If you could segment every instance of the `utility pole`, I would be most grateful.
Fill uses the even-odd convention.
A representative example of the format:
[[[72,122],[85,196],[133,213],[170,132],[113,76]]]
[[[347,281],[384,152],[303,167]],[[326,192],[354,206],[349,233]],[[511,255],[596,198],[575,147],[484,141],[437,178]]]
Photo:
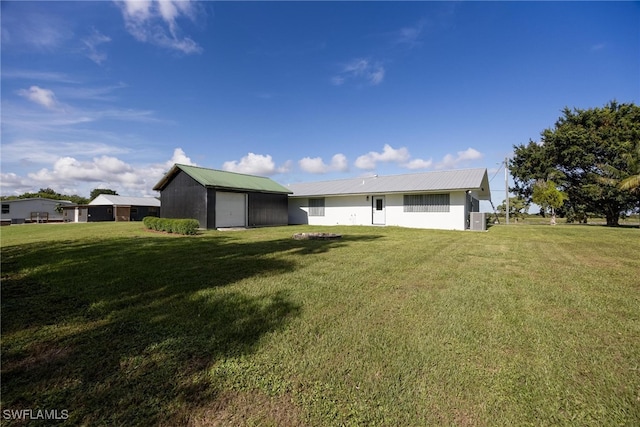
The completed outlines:
[[[508,226],[509,222],[509,198],[508,177],[508,159],[506,156],[505,159],[504,163],[505,169],[505,205],[506,223]]]

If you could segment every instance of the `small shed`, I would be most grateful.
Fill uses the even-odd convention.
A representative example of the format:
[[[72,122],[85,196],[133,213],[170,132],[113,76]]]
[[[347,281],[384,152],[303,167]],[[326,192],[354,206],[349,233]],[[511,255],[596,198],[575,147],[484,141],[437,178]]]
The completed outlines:
[[[48,222],[59,222],[63,221],[62,207],[73,206],[73,202],[66,200],[60,200],[44,198],[26,198],[24,199],[1,200],[1,215],[0,219],[3,224],[39,223]]]
[[[63,212],[65,222],[90,222],[113,221],[139,221],[148,216],[160,216],[160,200],[153,197],[134,197],[100,194],[87,205],[77,205],[65,207]]]
[[[139,221],[148,216],[160,216],[161,201],[154,197],[135,197],[101,194],[94,199],[88,204],[89,221]]]
[[[291,191],[269,178],[180,164],[175,164],[167,174],[152,189],[161,192],[162,218],[193,218],[199,221],[200,227],[209,229],[235,227],[252,227],[288,225],[288,195]]]

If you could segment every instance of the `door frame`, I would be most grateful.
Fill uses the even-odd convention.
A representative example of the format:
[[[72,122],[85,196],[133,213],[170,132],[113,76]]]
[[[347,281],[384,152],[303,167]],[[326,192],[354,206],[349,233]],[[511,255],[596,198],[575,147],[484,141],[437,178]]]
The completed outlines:
[[[377,196],[372,196],[372,225],[386,225],[386,201],[384,195]],[[377,209],[379,200],[381,203],[381,209]]]

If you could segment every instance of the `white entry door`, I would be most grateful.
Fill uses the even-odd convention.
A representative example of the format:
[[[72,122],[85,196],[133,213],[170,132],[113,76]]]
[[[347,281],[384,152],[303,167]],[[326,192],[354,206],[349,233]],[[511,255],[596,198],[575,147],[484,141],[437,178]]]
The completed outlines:
[[[216,192],[216,228],[229,227],[245,227],[247,222],[246,194],[242,193],[222,192]]]
[[[374,196],[373,199],[373,206],[372,223],[376,225],[385,225],[385,200],[384,196]]]

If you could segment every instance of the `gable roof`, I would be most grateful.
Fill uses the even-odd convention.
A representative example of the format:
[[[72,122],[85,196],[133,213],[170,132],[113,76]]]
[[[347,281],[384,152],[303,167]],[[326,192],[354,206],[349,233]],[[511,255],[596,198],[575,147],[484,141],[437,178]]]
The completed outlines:
[[[490,192],[488,178],[486,169],[468,169],[462,170],[439,171],[388,176],[378,176],[327,181],[291,184],[287,187],[294,193],[290,197],[308,197],[365,194],[405,193],[449,191],[464,191],[471,190],[476,192],[479,199],[490,200]]]
[[[203,186],[224,189],[242,190],[289,194],[291,191],[285,187],[266,177],[238,173],[185,165],[175,164],[169,172],[154,186],[153,190],[160,191],[181,171],[188,175]]]
[[[100,194],[88,204],[93,206],[97,205],[120,206],[147,206],[160,207],[161,204],[159,200],[153,197],[134,197]]]

